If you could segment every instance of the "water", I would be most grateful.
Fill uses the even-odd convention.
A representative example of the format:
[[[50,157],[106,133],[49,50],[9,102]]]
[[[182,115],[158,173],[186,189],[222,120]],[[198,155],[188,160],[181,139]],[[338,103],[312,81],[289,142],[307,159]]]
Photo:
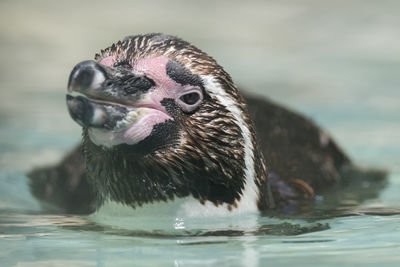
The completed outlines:
[[[400,207],[400,123],[399,66],[400,60],[399,1],[343,1],[325,2],[309,0],[294,1],[195,1],[168,1],[164,2],[126,1],[111,4],[107,1],[98,1],[94,4],[77,1],[4,1],[0,5],[0,266],[19,266],[174,266],[258,266],[291,264],[299,266],[326,265],[397,265],[400,261],[400,215],[395,215]],[[207,221],[198,232],[187,235],[114,229],[94,223],[92,218],[46,213],[29,193],[25,173],[34,166],[55,163],[79,141],[80,129],[69,118],[63,101],[69,71],[77,62],[92,57],[95,52],[126,35],[145,32],[164,32],[178,35],[192,42],[215,57],[241,86],[250,92],[270,97],[306,114],[329,131],[354,160],[362,166],[383,168],[389,171],[389,183],[377,197],[362,203],[344,203],[339,207],[322,207],[319,216],[309,215],[288,218],[264,217],[236,218],[239,223],[243,220],[252,221],[246,229],[221,228],[217,231],[207,232]]]

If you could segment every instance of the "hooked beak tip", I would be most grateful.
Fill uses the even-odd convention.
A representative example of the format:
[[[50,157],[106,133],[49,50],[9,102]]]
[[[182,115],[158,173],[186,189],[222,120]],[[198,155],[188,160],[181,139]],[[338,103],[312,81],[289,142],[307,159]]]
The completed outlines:
[[[76,65],[71,72],[68,83],[68,92],[79,91],[77,92],[82,92],[99,88],[105,80],[105,76],[98,63],[94,61],[88,60],[90,61],[84,61]]]

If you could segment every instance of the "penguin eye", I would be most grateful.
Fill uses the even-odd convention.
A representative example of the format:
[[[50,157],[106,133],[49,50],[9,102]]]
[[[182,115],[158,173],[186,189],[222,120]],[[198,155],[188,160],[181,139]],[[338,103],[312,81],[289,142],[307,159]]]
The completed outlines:
[[[193,93],[189,93],[184,95],[180,97],[181,100],[188,105],[194,105],[200,98],[199,94],[196,92],[191,92]]]
[[[202,93],[200,89],[196,89],[183,93],[177,100],[177,102],[184,112],[191,112],[197,108],[202,101],[203,97]]]

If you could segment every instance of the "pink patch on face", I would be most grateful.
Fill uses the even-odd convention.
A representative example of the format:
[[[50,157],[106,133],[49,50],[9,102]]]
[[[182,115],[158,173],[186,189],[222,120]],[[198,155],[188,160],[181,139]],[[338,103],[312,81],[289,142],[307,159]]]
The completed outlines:
[[[118,132],[98,130],[94,129],[90,132],[92,141],[98,144],[109,146],[113,146],[123,143],[133,145],[143,140],[150,135],[155,125],[162,123],[168,120],[174,120],[167,112],[165,108],[161,103],[163,99],[171,99],[175,100],[181,96],[185,91],[193,90],[193,86],[179,84],[170,78],[167,73],[166,67],[169,60],[167,57],[161,56],[160,57],[141,59],[134,62],[132,72],[136,75],[143,75],[153,80],[156,85],[142,96],[144,97],[131,105],[136,108],[142,108],[144,112],[133,124],[126,129]],[[108,56],[98,63],[112,67],[116,61],[115,56]]]
[[[152,109],[148,109],[149,113],[146,114],[141,117],[129,128],[124,132],[123,137],[126,141],[127,144],[134,144],[144,139],[152,133],[153,127],[157,124],[159,124],[172,119],[171,117],[164,113],[160,111]]]
[[[116,60],[115,56],[110,56],[106,57],[99,61],[101,62],[98,63],[108,66],[113,66],[115,64]]]
[[[167,74],[166,70],[166,66],[169,60],[167,57],[160,56],[160,57],[144,59],[140,60],[136,63],[134,67],[134,71],[145,74],[149,78],[153,80],[156,84],[158,88],[163,89],[170,89],[164,93],[172,93],[173,89],[179,87],[183,87],[178,84],[170,78]],[[170,95],[172,96],[172,94],[167,94],[167,96]]]
[[[122,144],[134,145],[145,139],[146,137],[150,135],[153,129],[154,125],[164,122],[171,119],[168,115],[158,110],[146,108],[142,108],[143,115],[142,115],[128,128],[124,130],[120,131],[108,131],[106,130],[93,128],[89,129],[89,136],[95,144],[110,147]]]
[[[161,55],[160,57],[148,58],[137,61],[133,69],[134,73],[140,75],[144,75],[151,79],[156,83],[155,87],[148,94],[147,98],[145,102],[149,101],[149,103],[158,105],[159,109],[164,110],[166,109],[160,103],[164,98],[171,99],[176,99],[181,96],[183,92],[191,90],[194,86],[187,85],[183,86],[179,84],[173,80],[168,76],[166,68],[167,64],[170,59]]]

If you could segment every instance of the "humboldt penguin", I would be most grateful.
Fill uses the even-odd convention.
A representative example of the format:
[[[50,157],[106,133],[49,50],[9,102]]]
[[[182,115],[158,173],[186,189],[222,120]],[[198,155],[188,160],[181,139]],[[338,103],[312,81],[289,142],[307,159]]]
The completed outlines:
[[[242,96],[230,76],[214,59],[191,44],[179,38],[163,34],[148,34],[127,37],[96,54],[95,60],[83,61],[75,66],[70,75],[66,100],[70,115],[83,129],[82,143],[56,166],[37,169],[29,174],[33,194],[40,199],[70,213],[91,213],[110,201],[130,207],[134,210],[155,203],[171,203],[177,200],[188,201],[196,204],[193,209],[203,210],[205,214],[211,214],[209,210],[228,213],[257,212],[282,208],[305,199],[311,200],[341,183],[344,171],[352,167],[352,162],[328,135],[310,120],[267,99]]]

